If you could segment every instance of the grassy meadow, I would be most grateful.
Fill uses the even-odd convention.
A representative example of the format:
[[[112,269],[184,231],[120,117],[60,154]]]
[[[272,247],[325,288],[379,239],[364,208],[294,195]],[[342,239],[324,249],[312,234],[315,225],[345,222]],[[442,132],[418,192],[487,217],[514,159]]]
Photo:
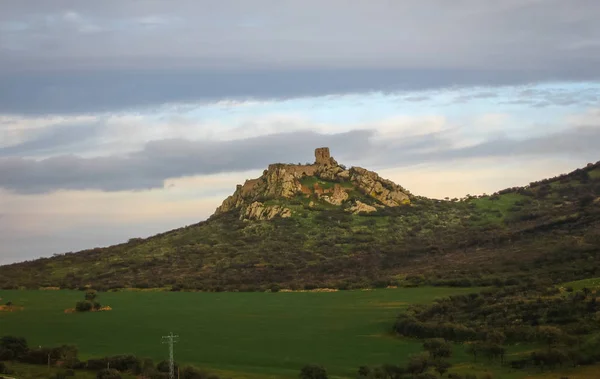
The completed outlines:
[[[167,358],[167,346],[161,344],[161,336],[172,332],[180,336],[176,349],[176,359],[181,362],[207,367],[233,377],[297,377],[300,368],[307,363],[321,363],[335,376],[352,377],[361,364],[373,365],[405,362],[409,355],[421,351],[421,344],[418,340],[399,339],[388,334],[398,311],[409,304],[429,302],[438,297],[474,291],[474,289],[444,288],[416,288],[412,289],[385,289],[370,291],[344,291],[329,293],[304,292],[256,293],[139,292],[117,292],[101,293],[98,299],[101,304],[111,306],[114,311],[82,314],[65,314],[63,310],[73,307],[75,302],[83,298],[83,291],[0,291],[1,302],[12,301],[15,305],[25,307],[22,311],[0,312],[0,335],[25,336],[31,346],[42,345],[74,344],[79,346],[81,359],[121,354],[133,354],[158,361]],[[470,361],[461,348],[456,348],[454,361]]]

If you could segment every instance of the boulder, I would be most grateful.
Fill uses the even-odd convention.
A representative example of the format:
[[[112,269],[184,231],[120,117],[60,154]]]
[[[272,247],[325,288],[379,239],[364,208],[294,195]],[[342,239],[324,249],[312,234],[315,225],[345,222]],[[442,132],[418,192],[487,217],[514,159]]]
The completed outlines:
[[[406,190],[391,181],[384,179],[374,172],[358,167],[354,167],[350,169],[350,180],[361,192],[376,199],[386,206],[394,207],[410,203],[410,199]]]
[[[331,204],[336,205],[340,205],[345,201],[347,200],[349,196],[347,192],[338,184],[335,184],[333,188],[333,192],[329,195],[323,195],[321,198],[325,201]]]
[[[370,213],[375,212],[378,210],[373,206],[369,205],[357,200],[354,205],[349,208],[348,207],[348,211],[354,214],[357,214],[362,212],[366,213]]]
[[[265,206],[262,202],[255,201],[246,208],[244,212],[240,217],[240,219],[253,220],[270,220],[276,217],[288,218],[292,215],[291,210],[287,208],[278,205],[270,206]]]

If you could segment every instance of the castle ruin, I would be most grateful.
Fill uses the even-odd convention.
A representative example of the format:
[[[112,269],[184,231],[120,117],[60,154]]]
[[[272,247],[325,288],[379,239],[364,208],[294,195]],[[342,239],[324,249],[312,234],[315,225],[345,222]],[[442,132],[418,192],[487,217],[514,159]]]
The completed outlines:
[[[322,147],[320,148],[316,148],[315,151],[315,164],[320,165],[325,165],[329,164],[331,156],[330,155],[330,151],[328,147]]]

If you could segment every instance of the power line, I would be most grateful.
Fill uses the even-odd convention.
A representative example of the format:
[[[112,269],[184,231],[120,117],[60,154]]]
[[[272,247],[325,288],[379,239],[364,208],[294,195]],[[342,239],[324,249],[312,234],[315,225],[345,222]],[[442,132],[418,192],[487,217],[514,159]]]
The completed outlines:
[[[174,336],[172,332],[167,336],[162,336],[163,341],[161,342],[164,344],[168,344],[169,346],[169,377],[170,379],[174,379],[175,378],[174,373],[174,343],[178,343],[177,339],[180,336],[176,335],[175,334]]]

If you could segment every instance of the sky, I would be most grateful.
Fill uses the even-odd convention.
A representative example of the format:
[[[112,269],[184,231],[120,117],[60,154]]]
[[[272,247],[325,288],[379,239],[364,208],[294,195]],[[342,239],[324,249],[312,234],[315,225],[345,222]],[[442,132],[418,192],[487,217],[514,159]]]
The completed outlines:
[[[328,146],[339,163],[371,169],[417,194],[437,198],[487,193],[564,173],[600,159],[600,3],[596,0],[369,0],[299,0],[207,1],[198,0],[68,1],[1,0],[0,5],[0,265],[123,242],[203,221],[243,180],[259,176],[270,162],[305,163],[314,161],[314,147]]]

